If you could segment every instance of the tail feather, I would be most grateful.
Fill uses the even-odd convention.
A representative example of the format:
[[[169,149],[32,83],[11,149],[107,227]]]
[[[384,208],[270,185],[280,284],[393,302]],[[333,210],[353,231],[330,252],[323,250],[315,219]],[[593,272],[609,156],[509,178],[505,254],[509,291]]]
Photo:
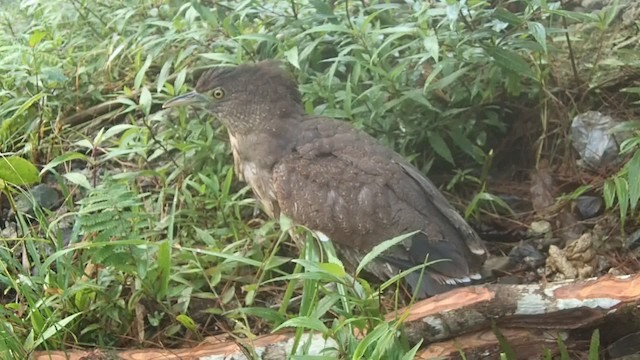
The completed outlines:
[[[426,270],[420,279],[420,271],[416,271],[409,274],[405,277],[405,280],[411,289],[412,293],[416,294],[416,298],[424,298],[436,295],[461,287],[472,285],[482,278],[480,274],[476,273],[460,278],[451,278],[435,273],[427,271]]]

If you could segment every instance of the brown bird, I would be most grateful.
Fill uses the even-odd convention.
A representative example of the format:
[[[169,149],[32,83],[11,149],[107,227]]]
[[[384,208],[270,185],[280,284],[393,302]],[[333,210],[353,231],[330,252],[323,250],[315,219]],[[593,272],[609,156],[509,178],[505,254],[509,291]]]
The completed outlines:
[[[330,238],[347,268],[353,268],[377,244],[402,234],[420,231],[399,245],[385,252],[367,270],[380,279],[387,279],[401,271],[423,263],[428,255],[428,261],[443,260],[427,267],[423,276],[417,271],[404,278],[420,298],[443,292],[457,286],[468,284],[479,277],[477,272],[488,254],[479,237],[428,179],[398,154],[378,143],[376,139],[348,123],[329,118],[305,114],[297,84],[276,62],[268,61],[255,64],[215,68],[202,74],[194,91],[174,98],[163,104],[165,108],[180,105],[197,105],[217,117],[228,129],[236,174],[250,185],[268,215],[276,220],[282,214],[314,231],[323,242]]]

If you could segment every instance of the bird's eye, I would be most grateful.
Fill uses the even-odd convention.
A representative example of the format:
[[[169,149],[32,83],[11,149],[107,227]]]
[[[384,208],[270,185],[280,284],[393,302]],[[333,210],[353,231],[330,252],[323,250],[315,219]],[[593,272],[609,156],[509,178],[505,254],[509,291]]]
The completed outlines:
[[[221,88],[215,88],[212,92],[212,96],[216,99],[222,99],[225,95],[225,93],[223,89]]]

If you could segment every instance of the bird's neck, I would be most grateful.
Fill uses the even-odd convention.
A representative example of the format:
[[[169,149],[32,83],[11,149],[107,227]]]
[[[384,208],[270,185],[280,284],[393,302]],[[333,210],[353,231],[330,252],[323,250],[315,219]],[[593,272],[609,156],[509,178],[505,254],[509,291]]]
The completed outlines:
[[[229,133],[232,137],[232,147],[234,147],[234,156],[238,157],[240,161],[254,164],[258,167],[265,170],[269,170],[280,160],[292,152],[296,144],[296,137],[298,122],[293,122],[289,124],[281,124],[268,128],[263,128],[258,131],[253,131],[249,133]]]

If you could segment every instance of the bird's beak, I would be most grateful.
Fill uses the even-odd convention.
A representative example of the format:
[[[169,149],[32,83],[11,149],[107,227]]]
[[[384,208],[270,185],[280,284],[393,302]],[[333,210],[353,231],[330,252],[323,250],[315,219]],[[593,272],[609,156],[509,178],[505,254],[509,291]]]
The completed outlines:
[[[194,91],[173,98],[163,104],[163,108],[168,108],[178,106],[183,106],[200,104],[204,104],[208,102],[207,97]]]

